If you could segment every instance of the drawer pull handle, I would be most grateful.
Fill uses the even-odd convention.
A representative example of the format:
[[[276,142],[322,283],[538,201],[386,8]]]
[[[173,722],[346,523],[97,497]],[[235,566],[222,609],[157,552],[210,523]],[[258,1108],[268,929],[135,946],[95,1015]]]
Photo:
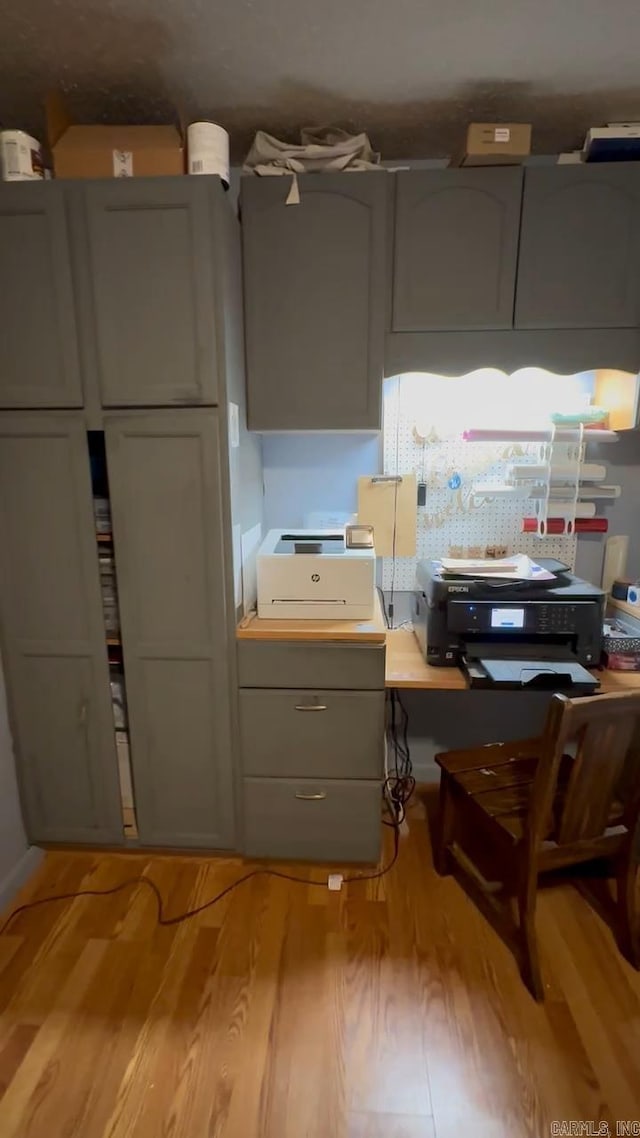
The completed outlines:
[[[321,792],[317,793],[312,793],[308,794],[302,793],[296,793],[295,795],[296,799],[310,801],[318,801],[326,799],[327,796],[325,792]]]
[[[295,705],[295,710],[304,712],[309,711],[313,712],[324,711],[328,710],[328,706],[321,704],[313,704],[309,705]]]

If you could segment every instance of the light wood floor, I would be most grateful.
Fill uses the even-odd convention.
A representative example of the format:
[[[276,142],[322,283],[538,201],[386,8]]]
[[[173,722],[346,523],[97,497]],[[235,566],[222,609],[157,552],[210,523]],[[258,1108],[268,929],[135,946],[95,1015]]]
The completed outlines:
[[[514,1138],[549,1135],[552,1120],[640,1120],[640,976],[621,960],[607,929],[569,885],[553,885],[541,898],[538,921],[548,999],[538,1007],[524,989],[509,953],[452,880],[434,876],[426,821],[419,807],[410,813],[410,837],[403,839],[398,865],[383,881],[350,885],[341,895],[273,879],[255,879],[203,916],[175,928],[157,929],[152,900],[146,893],[47,906],[21,916],[0,943],[0,1138],[435,1138]],[[143,869],[157,882],[174,912],[203,900],[242,872],[238,861],[52,852],[27,893],[34,897],[86,887],[106,888]]]

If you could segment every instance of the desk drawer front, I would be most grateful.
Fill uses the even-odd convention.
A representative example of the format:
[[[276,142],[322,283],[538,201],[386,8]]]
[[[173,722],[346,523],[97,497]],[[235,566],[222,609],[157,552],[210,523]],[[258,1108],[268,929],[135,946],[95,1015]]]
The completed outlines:
[[[244,852],[247,856],[343,862],[353,861],[376,862],[379,856],[381,835],[381,790],[379,781],[348,782],[341,780],[309,780],[244,778]]]
[[[325,644],[314,642],[261,642],[241,640],[237,642],[239,682],[240,686],[254,688],[306,688],[383,690],[385,682],[385,644],[365,645],[330,642]]]
[[[384,725],[384,693],[375,691],[356,692],[304,689],[246,689],[240,691],[240,724],[244,775],[338,778],[345,779],[381,778],[383,769]]]

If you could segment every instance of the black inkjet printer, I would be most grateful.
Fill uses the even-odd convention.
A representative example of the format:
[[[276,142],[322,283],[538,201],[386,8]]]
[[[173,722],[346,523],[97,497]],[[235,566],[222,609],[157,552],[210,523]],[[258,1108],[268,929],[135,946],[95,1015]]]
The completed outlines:
[[[585,669],[599,665],[602,651],[605,595],[602,590],[571,574],[565,565],[540,558],[536,563],[554,574],[552,581],[488,579],[444,574],[439,561],[419,561],[413,620],[415,633],[429,665],[463,667],[472,687],[526,689],[542,688],[588,695],[599,687],[598,679]]]

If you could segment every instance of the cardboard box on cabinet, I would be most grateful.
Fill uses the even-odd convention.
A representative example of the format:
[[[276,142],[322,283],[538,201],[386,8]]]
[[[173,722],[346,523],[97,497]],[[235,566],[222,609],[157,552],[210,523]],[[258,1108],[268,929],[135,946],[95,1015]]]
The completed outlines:
[[[517,165],[530,155],[531,147],[531,124],[521,123],[469,123],[467,131],[467,136],[464,151],[458,160],[452,164],[463,166],[501,165]]]
[[[46,98],[46,112],[48,139],[52,155],[55,178],[96,178],[180,175],[184,173],[184,152],[182,135],[175,125],[132,126],[128,125],[86,125],[73,123],[62,97],[58,92],[53,92]]]

